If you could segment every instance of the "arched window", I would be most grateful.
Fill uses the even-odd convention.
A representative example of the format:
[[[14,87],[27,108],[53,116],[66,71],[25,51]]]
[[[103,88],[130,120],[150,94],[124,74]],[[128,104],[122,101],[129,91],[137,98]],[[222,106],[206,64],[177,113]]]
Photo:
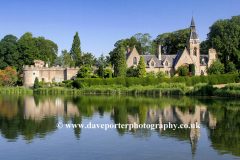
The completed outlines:
[[[137,58],[135,56],[133,59],[133,64],[136,65],[137,65]]]
[[[197,48],[195,47],[193,51],[193,55],[196,56],[197,56]]]
[[[152,60],[151,65],[152,66],[154,66],[154,62]]]
[[[165,66],[168,66],[168,62],[165,62]]]

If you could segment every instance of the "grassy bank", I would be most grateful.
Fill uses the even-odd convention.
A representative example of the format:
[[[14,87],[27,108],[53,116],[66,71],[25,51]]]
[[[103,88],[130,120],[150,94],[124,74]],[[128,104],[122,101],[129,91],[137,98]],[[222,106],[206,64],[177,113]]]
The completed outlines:
[[[137,85],[128,87],[124,87],[120,85],[99,85],[78,89],[58,88],[39,88],[34,90],[34,93],[47,94],[104,94],[113,95],[118,94],[116,95],[122,94],[126,95],[128,94],[132,94],[139,95],[137,94],[162,95],[183,95],[186,93],[187,89],[186,85],[183,83],[170,84],[166,83],[164,83],[154,86],[145,86]]]
[[[219,89],[209,84],[205,83],[200,83],[195,85],[193,89],[191,89],[187,88],[185,83],[167,83],[165,82],[158,85],[152,86],[146,86],[136,85],[128,87],[124,87],[120,85],[97,85],[89,87],[85,87],[80,89],[72,89],[60,87],[54,88],[39,88],[34,90],[34,93],[45,94],[91,94],[95,95],[96,94],[117,95],[179,95],[200,96],[208,96],[229,97],[240,97],[240,85],[236,84],[229,84],[227,85],[223,88]]]
[[[30,89],[26,87],[0,87],[0,93],[19,93],[17,94],[22,93],[33,93],[33,90]]]

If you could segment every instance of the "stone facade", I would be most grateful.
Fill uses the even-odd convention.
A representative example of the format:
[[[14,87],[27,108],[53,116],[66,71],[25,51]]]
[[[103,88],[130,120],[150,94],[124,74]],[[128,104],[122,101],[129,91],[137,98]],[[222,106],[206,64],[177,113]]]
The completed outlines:
[[[34,65],[28,66],[23,66],[23,85],[32,87],[34,85],[34,81],[37,76],[40,83],[40,81],[51,82],[55,77],[55,82],[61,82],[64,80],[68,80],[77,78],[77,74],[80,68],[79,67],[73,68],[75,67],[69,68],[70,67],[63,68],[57,65],[56,67],[51,67],[49,68],[47,64],[45,66],[47,67],[44,67],[44,62],[40,60],[34,60]],[[93,67],[94,71],[93,70],[93,74],[96,74],[98,69],[99,68]],[[107,67],[103,69],[109,69],[113,71],[113,69],[109,67]]]
[[[172,73],[179,68],[181,66],[187,66],[190,64],[194,64],[195,66],[195,75],[207,75],[206,68],[210,66],[211,65],[213,60],[217,59],[217,55],[216,50],[212,48],[210,49],[209,50],[208,55],[200,55],[200,41],[196,32],[195,23],[193,17],[191,23],[190,27],[191,29],[187,43],[187,48],[186,48],[182,51],[177,52],[176,55],[162,55],[161,52],[161,45],[158,45],[157,50],[157,55],[139,55],[139,54],[135,47],[131,50],[129,50],[126,54],[127,66],[129,67],[133,66],[137,66],[140,59],[140,56],[142,56],[146,65],[146,71],[148,72],[153,71],[156,73],[160,71],[166,72],[169,76],[174,74]]]

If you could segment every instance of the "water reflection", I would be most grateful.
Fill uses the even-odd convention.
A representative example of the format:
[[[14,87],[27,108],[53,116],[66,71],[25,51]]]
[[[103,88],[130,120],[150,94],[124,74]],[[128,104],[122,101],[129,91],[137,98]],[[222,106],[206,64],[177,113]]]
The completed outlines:
[[[206,98],[198,99],[190,97],[142,97],[88,96],[47,96],[39,95],[29,96],[7,95],[0,95],[0,129],[2,136],[10,141],[16,141],[21,134],[24,140],[30,142],[37,138],[43,138],[57,130],[56,125],[60,120],[64,123],[82,124],[83,119],[99,117],[104,117],[109,119],[109,123],[122,124],[157,124],[161,125],[170,123],[175,124],[199,124],[207,130],[209,139],[211,142],[211,146],[221,154],[229,153],[240,157],[240,115],[239,113],[240,101],[230,100],[218,100],[210,98]],[[196,153],[198,142],[201,136],[201,132],[200,128],[184,128],[168,129],[156,128],[155,130],[135,128],[130,130],[120,127],[116,129],[120,136],[124,136],[127,132],[136,138],[143,138],[150,137],[153,133],[157,133],[160,138],[170,138],[175,140],[188,142],[191,146],[193,158]],[[82,131],[82,128],[74,128],[74,133],[77,140],[81,140],[80,136]],[[98,130],[93,130],[93,132],[98,132]]]

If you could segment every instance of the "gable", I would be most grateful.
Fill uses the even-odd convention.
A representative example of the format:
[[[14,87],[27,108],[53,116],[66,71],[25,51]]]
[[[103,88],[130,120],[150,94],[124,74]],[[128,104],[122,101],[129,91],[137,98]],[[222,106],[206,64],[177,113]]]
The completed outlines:
[[[174,64],[175,69],[176,69],[182,65],[185,64],[190,64],[194,63],[187,50],[186,49],[183,51],[178,52],[178,54],[176,58],[175,65]]]
[[[135,47],[134,45],[134,47],[130,52],[126,53],[126,55],[127,67],[130,67],[135,64],[133,64],[133,60],[136,56],[137,62],[138,65],[140,58],[140,56],[138,52]]]

